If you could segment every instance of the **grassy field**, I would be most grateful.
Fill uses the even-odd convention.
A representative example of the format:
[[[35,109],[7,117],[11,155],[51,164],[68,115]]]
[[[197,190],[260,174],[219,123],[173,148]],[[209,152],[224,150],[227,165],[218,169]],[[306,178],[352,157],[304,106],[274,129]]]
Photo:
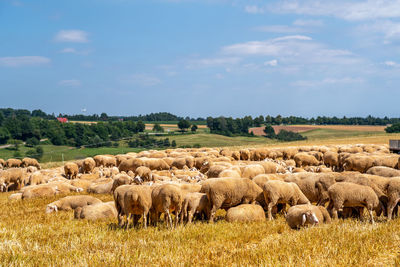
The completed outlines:
[[[297,231],[289,228],[282,217],[271,222],[253,223],[229,223],[221,220],[213,224],[199,223],[170,230],[161,223],[157,228],[121,230],[115,227],[116,219],[100,222],[91,222],[83,220],[73,220],[73,212],[61,212],[46,215],[44,211],[47,204],[55,200],[54,198],[8,202],[9,193],[2,193],[0,197],[0,204],[3,208],[0,214],[0,261],[2,266],[118,266],[137,265],[178,266],[204,265],[211,266],[254,265],[273,266],[392,266],[400,264],[399,252],[400,242],[400,219],[389,222],[381,221],[373,225],[366,221],[340,220],[331,224]],[[111,196],[99,196],[103,201],[111,200]]]

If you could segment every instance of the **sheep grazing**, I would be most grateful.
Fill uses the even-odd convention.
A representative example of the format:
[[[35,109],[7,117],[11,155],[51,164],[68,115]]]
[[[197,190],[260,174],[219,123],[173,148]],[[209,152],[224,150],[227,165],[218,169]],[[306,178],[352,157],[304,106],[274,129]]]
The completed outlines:
[[[248,179],[238,178],[219,178],[215,179],[209,179],[203,182],[202,187],[200,193],[206,193],[209,200],[211,208],[209,221],[213,222],[216,211],[221,208],[228,209],[232,207],[236,206],[240,204],[254,204],[257,198],[262,191],[262,190],[257,184],[252,181]]]
[[[264,210],[260,205],[252,204],[241,204],[241,205],[234,207],[231,208],[227,211],[225,219],[229,222],[261,222],[266,220]]]
[[[389,180],[388,186],[387,189],[388,202],[387,213],[388,219],[391,220],[393,215],[393,211],[394,209],[397,205],[400,200],[400,178],[396,177]]]
[[[3,191],[8,191],[11,186],[14,185],[15,189],[16,190],[20,190],[23,184],[24,178],[24,173],[23,169],[19,168],[13,168],[9,169],[0,171],[0,177],[3,189]]]
[[[30,158],[26,158],[22,159],[21,167],[31,167],[29,166],[36,167],[37,169],[41,169],[41,167],[39,163],[36,159]]]
[[[102,201],[94,197],[86,195],[82,195],[78,196],[69,196],[62,198],[47,205],[46,209],[46,213],[51,213],[55,211],[56,212],[60,210],[62,210],[67,211],[76,209],[76,208],[94,204],[99,203],[103,202]]]
[[[65,177],[71,179],[76,179],[79,171],[79,168],[77,164],[75,163],[69,162],[64,165],[64,167]]]
[[[272,221],[272,208],[276,206],[279,203],[284,204],[288,204],[292,206],[299,204],[310,204],[310,202],[300,189],[297,184],[291,182],[289,183],[277,180],[272,180],[267,182],[262,185],[262,189],[264,194],[265,202],[267,206],[268,212],[268,219]]]
[[[173,227],[172,223],[171,212],[175,212],[175,227],[178,223],[179,219],[179,214],[181,213],[183,198],[181,190],[178,186],[171,184],[166,184],[155,187],[152,192],[152,202],[153,204],[151,212],[152,214],[151,218],[154,223],[157,223],[160,214],[164,212],[165,219],[166,217],[167,226]]]
[[[366,173],[368,174],[381,176],[386,177],[395,177],[400,176],[400,170],[396,170],[396,169],[384,166],[374,166],[376,167],[371,167]]]
[[[130,218],[134,217],[133,226],[137,225],[137,218],[140,218],[141,215],[143,219],[143,225],[145,229],[147,226],[147,218],[150,210],[152,206],[152,189],[150,186],[140,185],[133,185],[128,187],[123,197],[124,205],[124,213],[126,216],[127,221],[126,224],[126,228],[129,226]]]
[[[331,212],[333,218],[336,219],[338,218],[338,211],[342,211],[344,207],[348,207],[367,208],[371,219],[371,222],[374,223],[374,220],[372,211],[378,208],[379,204],[379,200],[377,195],[371,187],[352,183],[346,182],[338,182],[331,186],[328,190],[330,201],[328,208]]]
[[[112,202],[99,203],[76,208],[74,211],[74,218],[77,219],[86,219],[92,221],[108,219],[112,219],[117,217],[117,211],[114,205],[114,202],[110,201]]]
[[[125,207],[124,209],[125,203],[124,198],[125,194],[129,189],[132,186],[130,185],[121,185],[115,189],[113,193],[114,201],[115,205],[114,205],[117,211],[118,223],[119,227],[123,227],[126,222],[124,219],[125,211]]]
[[[152,172],[151,171],[148,167],[142,166],[140,167],[138,167],[135,172],[135,180],[138,182],[135,182],[139,184],[146,181],[151,181],[153,180],[152,176]]]
[[[21,167],[22,163],[22,161],[18,159],[8,159],[5,164],[6,167],[9,168],[17,168]]]
[[[54,196],[60,193],[60,192],[57,187],[58,186],[44,185],[36,185],[38,186],[34,186],[24,189],[26,190],[23,190],[21,198],[22,200],[27,199],[37,198],[42,197],[49,197]]]
[[[121,175],[117,175],[113,181],[112,185],[111,192],[114,192],[116,188],[122,185],[128,185],[132,183],[133,181],[133,179],[129,176],[125,174],[119,174]]]
[[[325,207],[306,204],[302,205],[291,206],[288,211],[285,217],[288,224],[292,229],[298,229],[307,225],[315,225],[321,223],[331,223],[331,218],[328,212]]]
[[[83,159],[82,167],[82,171],[84,174],[87,173],[91,173],[96,166],[96,163],[94,159],[90,157]]]
[[[204,215],[208,218],[210,212],[210,208],[209,201],[206,194],[197,192],[190,192],[185,195],[183,202],[183,206],[182,211],[183,215],[181,215],[181,222],[185,219],[189,224],[192,222],[193,216],[197,214],[201,216]]]

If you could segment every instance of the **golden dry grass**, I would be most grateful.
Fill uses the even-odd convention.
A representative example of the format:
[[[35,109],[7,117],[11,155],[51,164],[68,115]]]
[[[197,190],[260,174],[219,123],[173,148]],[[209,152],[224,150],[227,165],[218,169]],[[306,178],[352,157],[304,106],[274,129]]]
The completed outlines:
[[[387,266],[400,264],[400,219],[389,222],[382,221],[372,225],[368,221],[362,222],[353,220],[339,221],[332,224],[296,231],[289,228],[281,217],[274,221],[261,223],[228,223],[222,220],[213,224],[199,223],[170,230],[161,225],[157,228],[121,230],[115,228],[116,220],[97,222],[90,222],[83,220],[74,220],[72,212],[60,212],[48,215],[44,213],[45,206],[56,198],[8,202],[9,193],[0,194],[0,204],[2,208],[0,215],[0,261],[2,266],[125,266],[132,265],[181,266],[202,265],[225,266],[240,265],[253,266],[257,265],[268,266]],[[111,200],[111,196],[99,196],[103,201]]]

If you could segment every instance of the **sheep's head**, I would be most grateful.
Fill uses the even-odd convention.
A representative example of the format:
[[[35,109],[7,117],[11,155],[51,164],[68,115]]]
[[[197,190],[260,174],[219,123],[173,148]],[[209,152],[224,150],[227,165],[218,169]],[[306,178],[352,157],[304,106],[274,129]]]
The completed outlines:
[[[303,213],[302,218],[302,225],[308,224],[315,225],[319,223],[319,221],[314,212],[310,211],[306,211],[308,212]]]
[[[143,183],[143,179],[139,176],[136,176],[133,181],[134,181],[135,184],[142,184]]]
[[[53,211],[58,212],[58,209],[56,205],[52,205],[50,204],[46,207],[46,211],[47,215],[49,213],[55,212]]]

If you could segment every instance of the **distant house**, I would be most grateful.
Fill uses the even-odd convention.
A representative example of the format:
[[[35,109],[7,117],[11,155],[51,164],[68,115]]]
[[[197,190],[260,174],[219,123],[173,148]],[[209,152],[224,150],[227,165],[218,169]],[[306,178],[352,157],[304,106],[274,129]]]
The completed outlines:
[[[68,121],[68,119],[64,117],[57,117],[57,120],[62,123],[67,123]]]

